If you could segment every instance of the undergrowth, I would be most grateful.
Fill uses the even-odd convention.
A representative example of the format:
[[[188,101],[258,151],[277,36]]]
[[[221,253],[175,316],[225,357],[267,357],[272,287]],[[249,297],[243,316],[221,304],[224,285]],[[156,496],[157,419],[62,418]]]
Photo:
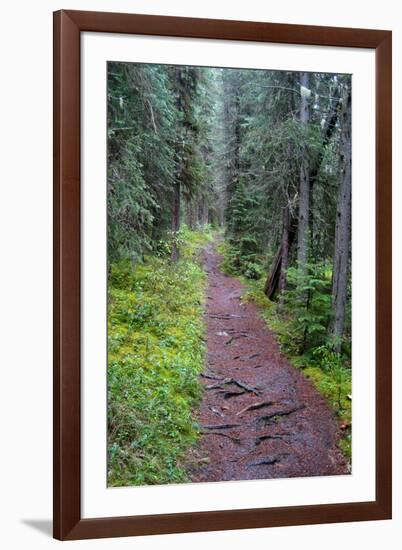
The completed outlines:
[[[209,231],[191,231],[184,227],[180,232],[180,261],[172,266],[169,256],[170,248],[169,242],[161,242],[157,255],[146,257],[144,262],[133,267],[128,260],[110,265],[108,295],[108,486],[115,486],[174,483],[186,481],[186,474],[183,460],[187,449],[197,441],[198,433],[192,414],[201,397],[201,388],[198,377],[203,365],[205,349],[202,315],[205,285],[205,275],[197,260],[200,250],[212,237]]]
[[[338,445],[346,457],[351,461],[351,431],[352,409],[351,397],[352,385],[352,372],[350,366],[350,348],[341,354],[334,352],[332,346],[325,338],[325,314],[330,305],[323,291],[330,278],[325,266],[317,269],[322,271],[314,274],[308,284],[312,291],[313,300],[308,315],[299,310],[300,302],[294,290],[289,291],[285,299],[284,310],[279,313],[276,303],[269,300],[264,293],[264,277],[250,277],[247,272],[239,273],[233,260],[233,249],[226,241],[222,241],[217,250],[224,256],[220,268],[227,274],[237,276],[246,287],[242,299],[258,304],[262,316],[271,330],[276,333],[281,350],[286,355],[293,366],[303,370],[303,374],[310,380],[320,393],[324,395],[338,419],[343,431],[343,436]],[[308,327],[309,345],[303,347],[302,341]],[[263,269],[259,263],[254,272],[261,273]],[[287,276],[291,278],[296,275],[289,270]]]

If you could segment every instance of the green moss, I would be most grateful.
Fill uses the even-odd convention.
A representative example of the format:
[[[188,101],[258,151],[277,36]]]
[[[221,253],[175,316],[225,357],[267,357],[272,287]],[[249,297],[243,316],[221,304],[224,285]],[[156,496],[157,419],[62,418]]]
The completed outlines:
[[[186,229],[182,232],[180,246],[181,260],[173,266],[168,258],[150,257],[133,269],[129,261],[112,264],[109,281],[108,340],[108,486],[174,483],[186,481],[184,458],[189,446],[194,444],[198,436],[198,429],[192,413],[202,395],[198,377],[203,365],[205,350],[202,315],[206,277],[197,260],[198,252],[212,238],[209,232],[191,232]]]

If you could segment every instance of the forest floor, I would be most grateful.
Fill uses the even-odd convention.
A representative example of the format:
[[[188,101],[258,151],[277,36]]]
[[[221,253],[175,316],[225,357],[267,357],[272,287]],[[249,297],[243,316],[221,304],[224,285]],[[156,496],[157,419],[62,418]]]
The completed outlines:
[[[191,450],[189,474],[190,480],[198,482],[336,475],[349,473],[349,465],[337,445],[341,435],[338,424],[325,399],[302,373],[290,364],[286,357],[281,353],[274,333],[269,330],[256,305],[242,300],[245,287],[239,280],[224,274],[219,266],[223,258],[216,252],[217,242],[207,244],[204,253],[204,266],[208,278],[205,313],[207,329],[207,352],[205,369],[201,376],[204,392],[197,418],[201,431],[201,437],[196,449]]]

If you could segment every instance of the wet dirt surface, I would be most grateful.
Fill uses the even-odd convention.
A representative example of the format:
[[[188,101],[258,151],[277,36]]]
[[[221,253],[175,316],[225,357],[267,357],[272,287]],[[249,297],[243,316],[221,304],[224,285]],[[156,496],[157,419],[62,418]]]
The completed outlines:
[[[242,302],[241,297],[245,287],[236,279],[223,274],[219,269],[221,257],[216,251],[216,244],[212,243],[204,250],[204,265],[208,278],[205,318],[207,325],[207,355],[205,368],[201,378],[205,390],[197,417],[202,434],[198,447],[193,452],[189,474],[191,480],[198,482],[336,475],[349,473],[349,465],[336,445],[340,435],[338,424],[324,399],[302,373],[293,367],[280,352],[275,336],[267,327],[256,305]]]

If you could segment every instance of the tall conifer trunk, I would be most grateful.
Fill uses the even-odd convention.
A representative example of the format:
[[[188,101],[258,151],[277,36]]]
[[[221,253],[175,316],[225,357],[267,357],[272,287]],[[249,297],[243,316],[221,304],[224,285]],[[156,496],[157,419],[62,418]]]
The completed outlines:
[[[177,262],[179,258],[179,253],[177,241],[177,234],[180,228],[180,205],[181,187],[180,182],[182,175],[182,158],[184,146],[184,142],[182,133],[181,122],[179,122],[177,126],[176,147],[176,174],[173,191],[172,214],[171,230],[172,232],[172,246],[171,259],[173,262]],[[183,80],[180,67],[176,67],[174,71],[174,87],[176,95],[176,104],[178,112],[181,113],[183,109]]]
[[[173,262],[177,262],[179,258],[179,252],[177,242],[177,234],[180,228],[180,183],[178,180],[175,184],[173,197],[172,220],[172,235],[173,237],[171,258]]]
[[[289,181],[284,191],[284,204],[282,216],[282,228],[281,251],[281,268],[279,280],[279,290],[280,294],[279,301],[279,309],[283,309],[284,303],[284,292],[286,288],[287,280],[287,272],[289,261],[289,252],[291,244],[289,231],[291,222],[290,217],[290,210],[289,203],[290,199],[289,194],[290,183]],[[288,98],[288,108],[291,117],[295,107],[294,94],[292,90]],[[288,163],[293,163],[292,144],[290,139],[287,148]],[[294,87],[294,75],[292,72],[288,77],[288,86],[291,91]]]
[[[306,157],[306,152],[304,152],[300,168],[299,197],[299,209],[298,232],[297,261],[302,274],[305,274],[305,268],[308,256],[308,239],[309,217],[309,204],[310,200],[309,193],[310,189],[309,180],[309,169],[308,160]],[[308,100],[309,84],[309,73],[300,73],[300,80],[301,99],[300,108],[300,120],[305,129],[309,121],[309,104]]]
[[[289,247],[289,207],[287,203],[283,210],[282,238],[281,249],[282,251],[281,268],[279,283],[279,288],[280,294],[279,305],[281,309],[284,304],[284,290],[286,289],[287,271],[288,267]]]
[[[349,265],[351,217],[351,94],[349,89],[343,103],[341,143],[340,174],[340,182],[338,194],[336,217],[332,291],[332,301],[334,316],[332,327],[332,332],[335,342],[335,348],[339,353],[341,346],[341,341],[344,331],[345,314],[346,308]]]

